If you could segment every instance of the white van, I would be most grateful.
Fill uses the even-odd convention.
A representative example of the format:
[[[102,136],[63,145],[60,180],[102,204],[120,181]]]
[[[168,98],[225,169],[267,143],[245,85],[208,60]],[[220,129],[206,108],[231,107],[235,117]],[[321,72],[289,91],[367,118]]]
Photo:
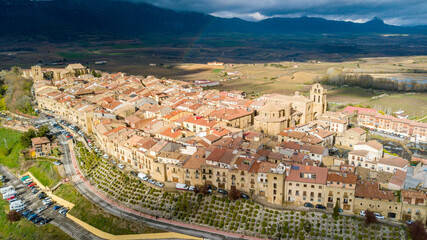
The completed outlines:
[[[19,199],[13,202],[10,202],[10,206],[20,205],[25,204],[21,199]]]
[[[10,210],[14,210],[18,211],[25,208],[25,204],[20,204],[22,205],[10,206]]]
[[[12,186],[8,186],[6,187],[0,188],[0,193],[3,194],[12,190],[14,191],[16,189]]]
[[[181,183],[177,183],[176,185],[176,189],[181,190],[188,190],[188,186],[185,184]]]
[[[138,178],[143,179],[141,180],[147,181],[148,179],[147,175],[143,173],[138,173]]]

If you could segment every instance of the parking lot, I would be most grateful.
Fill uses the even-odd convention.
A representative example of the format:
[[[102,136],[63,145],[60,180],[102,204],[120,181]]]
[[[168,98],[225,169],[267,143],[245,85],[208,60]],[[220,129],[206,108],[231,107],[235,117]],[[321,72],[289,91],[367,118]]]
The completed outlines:
[[[37,213],[37,217],[33,218],[33,221],[38,218],[35,224],[40,225],[48,224],[54,220],[59,221],[65,217],[65,215],[58,212],[61,209],[54,210],[53,208],[58,205],[52,201],[49,206],[46,200],[44,205],[43,200],[38,197],[41,192],[35,185],[33,189],[38,189],[36,193],[33,193],[31,188],[27,186],[27,184],[32,185],[34,184],[29,177],[25,179],[26,183],[8,172],[1,169],[0,174],[6,177],[6,180],[3,187],[13,186],[16,192],[14,200],[15,201],[21,200],[25,205],[24,209],[20,210],[21,215],[26,212],[28,213],[30,210],[33,214],[27,214],[28,217],[32,215]]]

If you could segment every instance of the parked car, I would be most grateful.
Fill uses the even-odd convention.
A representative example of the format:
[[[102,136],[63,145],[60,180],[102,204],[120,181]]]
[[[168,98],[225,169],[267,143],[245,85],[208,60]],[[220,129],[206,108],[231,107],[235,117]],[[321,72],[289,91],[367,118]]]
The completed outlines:
[[[7,198],[7,201],[9,201],[16,198],[15,196],[10,196],[12,197]]]
[[[33,182],[34,183],[29,184],[28,187],[36,186],[37,184]]]
[[[155,180],[151,179],[150,179],[146,181],[149,183],[154,184],[157,182]]]
[[[28,217],[33,214],[34,214],[31,210],[26,210],[23,214],[22,213],[23,217],[27,218]]]
[[[32,222],[36,224],[40,222],[43,218],[44,217],[39,217],[35,219],[32,221]]]
[[[244,199],[248,199],[249,201],[250,198],[247,194],[243,193],[242,194],[241,192],[240,197]]]
[[[414,221],[410,220],[409,219],[406,223],[409,225],[414,223]]]
[[[190,191],[194,191],[195,190],[195,186],[191,186],[187,189]]]
[[[155,185],[159,187],[164,187],[164,183],[158,182],[156,182]]]
[[[58,166],[63,164],[61,163],[63,162],[58,161],[54,161],[53,164]]]
[[[63,208],[59,210],[59,214],[60,213],[65,215],[68,211],[68,209],[67,208]]]
[[[305,204],[304,202],[304,207],[310,208],[314,208],[314,205],[308,202],[306,202]]]
[[[37,195],[39,199],[42,199],[46,197],[47,196],[46,193],[42,192]]]
[[[40,213],[47,209],[47,206],[44,206],[40,207],[37,211],[37,213]]]
[[[21,181],[25,181],[26,179],[30,178],[27,174],[25,177],[24,175],[21,179]]]
[[[137,175],[139,179],[140,178],[142,180],[147,181],[149,179],[146,174],[142,173],[138,173]]]
[[[185,184],[181,183],[177,183],[176,185],[176,189],[181,190],[187,190],[190,188]]]
[[[32,188],[32,193],[35,194],[39,192],[40,191],[36,188],[34,188],[33,190]]]
[[[38,214],[35,213],[31,215],[26,218],[31,221],[32,220],[38,217]]]
[[[218,193],[224,194],[225,195],[229,193],[225,190],[223,189],[218,189]]]
[[[378,213],[374,213],[375,217],[378,219],[384,219],[386,218],[382,215]]]
[[[53,210],[57,210],[62,208],[63,207],[59,205],[55,205],[53,208]]]
[[[359,214],[361,216],[366,216],[366,212],[364,211],[360,211]]]
[[[1,175],[0,176],[0,181],[5,182],[3,181],[7,178],[5,176]]]
[[[314,207],[316,207],[316,209],[321,209],[326,210],[326,207],[320,204],[318,204]]]
[[[124,169],[125,166],[122,164],[118,164],[118,166],[120,169]]]

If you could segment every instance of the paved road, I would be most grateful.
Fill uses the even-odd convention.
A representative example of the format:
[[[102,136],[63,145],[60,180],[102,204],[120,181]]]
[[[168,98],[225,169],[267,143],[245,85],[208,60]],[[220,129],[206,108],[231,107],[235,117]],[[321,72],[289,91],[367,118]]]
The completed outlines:
[[[43,216],[47,216],[54,219],[49,223],[56,226],[69,235],[75,239],[82,240],[97,240],[101,239],[91,233],[63,215],[54,210],[50,207],[42,213]],[[35,210],[42,206],[43,206],[40,200],[33,194],[29,190],[16,176],[11,173],[4,167],[0,164],[0,170],[1,174],[6,176],[9,181],[5,184],[6,186],[10,185],[14,186],[18,193],[18,197],[25,200],[28,209]],[[22,221],[28,221],[23,219]]]

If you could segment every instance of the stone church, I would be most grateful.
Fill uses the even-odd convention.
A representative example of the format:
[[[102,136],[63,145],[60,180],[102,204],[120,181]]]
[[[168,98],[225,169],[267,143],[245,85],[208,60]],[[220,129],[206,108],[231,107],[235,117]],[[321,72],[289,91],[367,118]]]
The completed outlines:
[[[313,85],[310,91],[310,97],[308,98],[303,96],[296,92],[294,96],[288,96],[280,94],[267,94],[258,99],[267,102],[259,111],[259,114],[254,119],[254,129],[268,135],[275,135],[281,132],[286,128],[295,126],[295,125],[307,123],[316,119],[316,117],[324,113],[327,107],[326,96],[327,90],[317,83]]]

